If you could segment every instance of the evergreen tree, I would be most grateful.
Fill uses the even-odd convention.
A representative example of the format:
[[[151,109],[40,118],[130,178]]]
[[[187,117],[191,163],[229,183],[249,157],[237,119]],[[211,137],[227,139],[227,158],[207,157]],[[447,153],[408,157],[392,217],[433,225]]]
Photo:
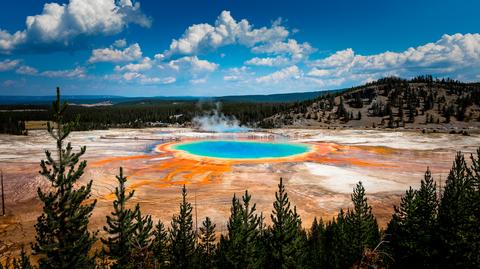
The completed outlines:
[[[179,215],[174,215],[171,223],[171,227],[169,230],[170,252],[170,264],[172,268],[189,268],[193,267],[193,263],[195,251],[195,233],[193,229],[192,210],[191,204],[186,200],[187,196],[187,192],[185,184],[182,189],[182,202],[180,205],[180,210]]]
[[[395,211],[388,226],[387,233],[391,235],[390,245],[392,250],[392,254],[395,261],[395,267],[399,268],[414,267],[419,267],[429,268],[434,267],[437,249],[435,245],[437,230],[437,214],[438,206],[436,190],[436,186],[434,182],[429,169],[427,169],[419,190],[415,191],[410,188],[401,199],[400,207],[395,207]]]
[[[235,195],[232,200],[231,214],[227,225],[228,233],[226,237],[222,236],[220,241],[219,262],[219,268],[247,268],[258,267],[260,262],[258,248],[259,242],[261,217],[256,214],[256,204],[251,205],[251,196],[247,190],[242,198],[243,205]]]
[[[415,191],[410,187],[401,198],[399,207],[394,206],[394,213],[388,225],[387,233],[390,237],[390,246],[392,255],[394,259],[396,268],[406,268],[408,263],[416,264],[418,261],[410,260],[414,255],[416,244],[416,238],[410,236],[410,233],[413,228],[411,216],[414,215],[416,205],[415,202]]]
[[[153,232],[152,233],[153,223],[150,214],[144,217],[142,216],[139,204],[137,204],[135,210],[135,228],[131,238],[132,251],[131,256],[131,261],[136,268],[148,268],[152,263],[152,256],[150,252],[152,240]]]
[[[317,218],[314,218],[310,231],[307,242],[308,248],[308,263],[310,268],[324,268],[327,266],[326,261],[325,245],[326,233],[325,225],[320,217],[320,221],[317,221]]]
[[[214,258],[216,250],[216,246],[215,241],[216,241],[215,232],[216,225],[212,223],[210,218],[206,217],[202,223],[202,227],[200,227],[200,231],[199,238],[200,239],[199,246],[200,257],[199,261],[202,268],[213,268],[215,264],[214,262]]]
[[[86,161],[79,162],[81,157],[85,152],[86,148],[82,146],[78,153],[72,152],[72,147],[69,142],[65,148],[64,143],[73,128],[73,123],[63,123],[67,103],[62,104],[60,98],[60,91],[57,87],[57,99],[53,103],[53,118],[56,124],[55,129],[48,123],[48,131],[56,141],[57,151],[57,159],[53,157],[50,151],[45,151],[47,160],[42,160],[40,174],[50,182],[53,188],[51,192],[44,192],[39,188],[37,192],[40,200],[43,204],[43,212],[37,220],[36,228],[36,241],[32,246],[33,254],[40,256],[39,263],[40,268],[94,268],[94,259],[88,255],[96,239],[88,230],[89,219],[95,206],[96,202],[88,203],[91,193],[92,180],[86,185],[76,188],[74,186],[83,174],[86,166]]]
[[[442,258],[442,266],[450,268],[478,268],[480,265],[478,255],[479,251],[478,244],[474,239],[478,239],[478,234],[475,234],[478,229],[478,220],[475,216],[475,212],[478,210],[472,202],[475,198],[475,193],[474,182],[471,176],[471,172],[467,165],[463,155],[458,153],[448,177],[440,204],[438,216],[440,247],[440,255]]]
[[[153,232],[153,240],[151,245],[151,249],[153,253],[153,257],[155,268],[161,267],[160,268],[164,267],[168,260],[168,236],[167,232],[163,223],[159,220],[157,223]]]
[[[349,259],[353,262],[360,259],[366,249],[372,249],[380,242],[380,236],[376,219],[372,213],[372,208],[368,205],[367,198],[365,194],[365,190],[362,183],[360,181],[354,189],[351,197],[353,204],[353,209],[348,211],[345,219],[347,232],[349,236],[351,247],[352,247]]]
[[[136,228],[134,221],[134,219],[136,212],[126,208],[126,203],[134,196],[134,190],[127,193],[125,184],[127,179],[123,174],[123,169],[120,167],[119,175],[117,175],[118,185],[115,189],[115,194],[116,198],[113,202],[113,210],[110,216],[106,216],[107,226],[102,227],[108,235],[107,239],[102,238],[101,240],[105,246],[104,251],[106,256],[113,260],[112,268],[132,268],[135,266],[131,262],[130,258],[132,249],[131,239]]]
[[[269,263],[269,267],[274,268],[297,268],[303,261],[302,257],[305,253],[305,249],[303,243],[301,231],[301,220],[297,213],[295,206],[292,211],[287,192],[283,184],[283,180],[281,177],[278,186],[278,190],[275,194],[276,200],[273,204],[274,208],[271,215],[272,225],[270,229],[271,237],[270,248],[272,259]]]
[[[474,213],[474,222],[480,223],[480,148],[478,148],[475,155],[471,153],[471,168],[469,171],[469,175],[474,186],[475,192],[472,198],[471,205],[474,210],[473,215]],[[474,253],[480,253],[480,225],[473,225],[471,233],[473,235],[472,242],[471,242]],[[480,255],[477,255],[475,260],[471,263],[475,263],[477,266],[480,265]]]
[[[416,192],[415,197],[416,207],[414,213],[413,220],[415,223],[414,230],[411,231],[416,238],[417,242],[415,252],[416,250],[416,257],[419,257],[418,264],[416,264],[426,268],[434,267],[436,255],[435,241],[437,233],[437,225],[438,203],[436,189],[436,185],[429,169],[428,168],[421,183],[420,189]]]
[[[327,241],[326,248],[328,250],[327,259],[328,268],[335,268],[339,269],[344,268],[349,268],[355,260],[351,258],[351,252],[352,247],[350,237],[349,239],[350,234],[348,230],[348,226],[346,224],[346,216],[342,208],[338,214],[336,219],[331,221],[327,226],[326,231],[326,237]]]

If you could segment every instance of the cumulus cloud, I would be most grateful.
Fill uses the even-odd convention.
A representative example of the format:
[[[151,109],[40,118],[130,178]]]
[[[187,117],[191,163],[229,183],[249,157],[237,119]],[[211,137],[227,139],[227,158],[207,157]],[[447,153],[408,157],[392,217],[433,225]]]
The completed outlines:
[[[26,29],[14,33],[10,33],[4,29],[0,29],[0,52],[5,53],[9,53],[19,50],[28,50],[43,49],[63,47],[70,47],[75,43],[76,39],[83,36],[106,35],[111,35],[121,32],[128,24],[135,24],[147,27],[151,25],[151,20],[141,12],[139,2],[134,3],[130,0],[70,0],[68,4],[46,3],[41,13],[37,15],[26,17]]]
[[[9,71],[14,69],[20,64],[20,60],[15,60],[5,59],[7,60],[0,61],[0,72]]]
[[[231,15],[229,11],[223,10],[213,26],[207,23],[193,25],[188,28],[179,39],[173,39],[168,50],[163,54],[167,57],[174,55],[195,55],[200,52],[213,50],[223,46],[234,44],[239,44],[250,47],[260,43],[280,41],[285,39],[289,35],[289,31],[284,27],[276,23],[269,27],[254,28],[245,18],[240,21],[236,21]]]
[[[276,57],[267,57],[263,58],[255,57],[249,60],[245,61],[246,66],[247,65],[262,66],[267,66],[274,67],[283,66],[287,65],[291,63],[291,59],[282,56],[278,56]]]
[[[77,67],[73,69],[63,70],[54,70],[44,71],[39,74],[43,76],[51,78],[82,78],[86,77],[86,72],[85,68],[81,67]]]
[[[433,43],[429,43],[415,48],[412,47],[402,52],[392,52],[388,51],[383,53],[365,56],[357,54],[351,49],[339,51],[324,59],[313,61],[309,65],[313,67],[308,73],[309,76],[318,77],[334,77],[347,76],[353,79],[376,78],[392,74],[400,76],[414,76],[420,74],[431,74],[439,76],[445,75],[454,77],[460,73],[466,78],[472,79],[474,75],[480,67],[480,34],[456,34],[452,35],[443,35],[441,39]]]
[[[215,71],[218,67],[219,65],[215,63],[204,60],[199,59],[197,56],[187,56],[174,60],[172,60],[166,64],[166,66],[172,69],[177,71],[184,70],[189,70],[193,72],[211,72]]]
[[[174,77],[164,77],[162,78],[154,76],[148,76],[144,74],[136,72],[127,72],[123,74],[122,74],[120,78],[127,82],[137,82],[141,84],[170,84],[176,82],[176,78]],[[111,77],[106,77],[109,79],[119,80],[117,76],[109,76]]]
[[[89,60],[90,63],[105,62],[111,62],[115,63],[132,61],[140,59],[142,56],[142,52],[139,43],[135,43],[123,49],[117,49],[119,44],[116,44],[108,48],[94,49],[91,56]]]
[[[137,63],[130,63],[123,66],[117,66],[115,67],[115,71],[120,72],[126,71],[135,72],[150,70],[151,69],[153,65],[153,61],[148,57],[145,57],[141,62]]]
[[[312,53],[316,50],[307,42],[301,44],[293,39],[288,39],[286,42],[280,41],[266,43],[252,48],[252,52],[257,53],[263,53],[277,55],[281,55],[283,56],[261,58],[257,57],[251,59],[245,62],[250,65],[269,66],[281,66],[290,65],[307,59],[311,53]]]
[[[287,79],[297,79],[301,78],[302,74],[301,70],[295,65],[294,65],[279,70],[270,74],[263,76],[257,78],[256,81],[260,83],[277,83],[283,81]]]

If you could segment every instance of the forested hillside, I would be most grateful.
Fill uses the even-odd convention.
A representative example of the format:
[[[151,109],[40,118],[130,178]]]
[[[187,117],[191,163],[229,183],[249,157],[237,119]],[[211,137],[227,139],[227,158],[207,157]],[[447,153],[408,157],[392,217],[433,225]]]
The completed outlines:
[[[320,97],[311,102],[303,102],[285,111],[268,118],[264,119],[264,125],[274,126],[319,127],[347,127],[370,128],[401,128],[450,130],[480,128],[480,83],[464,83],[448,79],[444,80],[434,79],[430,76],[422,76],[410,80],[406,80],[394,77],[386,78],[357,87],[346,90],[338,94],[332,94]]]

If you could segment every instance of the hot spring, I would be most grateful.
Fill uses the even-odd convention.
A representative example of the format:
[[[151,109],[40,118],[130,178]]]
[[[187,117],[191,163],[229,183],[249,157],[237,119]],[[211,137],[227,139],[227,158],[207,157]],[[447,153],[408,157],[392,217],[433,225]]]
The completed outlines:
[[[174,145],[171,149],[182,151],[188,154],[204,157],[227,159],[251,159],[274,158],[278,158],[289,157],[309,152],[311,147],[308,144],[292,143],[262,142],[254,141],[218,140],[205,140],[203,141],[187,142]]]

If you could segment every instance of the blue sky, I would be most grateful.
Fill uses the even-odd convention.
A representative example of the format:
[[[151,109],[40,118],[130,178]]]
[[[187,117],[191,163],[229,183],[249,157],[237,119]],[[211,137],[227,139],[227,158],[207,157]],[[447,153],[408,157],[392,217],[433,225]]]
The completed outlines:
[[[456,1],[382,1],[364,0],[323,1],[195,0],[190,1],[118,0],[68,0],[60,1],[19,0],[3,2],[0,11],[0,95],[52,95],[56,86],[60,86],[65,94],[144,96],[209,96],[314,91],[347,87],[392,75],[408,78],[416,75],[429,74],[440,77],[449,77],[466,81],[480,81],[480,21],[478,17],[480,2],[472,0]]]

